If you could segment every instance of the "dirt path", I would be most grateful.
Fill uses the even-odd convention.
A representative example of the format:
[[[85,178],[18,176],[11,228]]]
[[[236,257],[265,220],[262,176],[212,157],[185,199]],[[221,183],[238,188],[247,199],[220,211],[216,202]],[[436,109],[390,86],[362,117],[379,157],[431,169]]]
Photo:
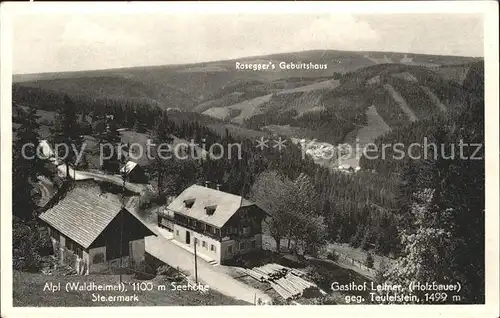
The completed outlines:
[[[428,87],[424,86],[420,86],[420,87],[427,95],[432,101],[440,110],[440,111],[444,112],[448,111],[446,107],[440,100]]]
[[[273,94],[268,94],[247,100],[225,107],[213,107],[204,111],[203,114],[225,120],[231,116],[231,110],[240,110],[239,114],[230,119],[231,123],[243,124],[245,120],[251,117],[262,113],[260,106],[270,101]],[[291,89],[286,89],[275,93],[278,95],[290,94],[300,92],[307,92],[316,90],[336,88],[341,83],[337,80],[328,80],[320,82],[298,87]]]
[[[271,298],[263,292],[234,279],[217,266],[215,267],[198,257],[198,280],[205,284],[209,285],[209,288],[231,297],[248,302],[253,304],[255,299],[261,299],[267,302],[271,302]],[[194,278],[194,255],[177,246],[164,237],[155,237],[151,236],[146,238],[146,252],[173,267],[178,267],[184,271],[189,272],[189,275]]]
[[[371,105],[366,111],[367,121],[367,125],[359,129],[357,133],[357,138],[360,145],[363,146],[374,141],[378,137],[391,130],[391,128],[387,125],[383,119],[378,113],[375,105]]]
[[[306,92],[323,89],[333,89],[339,86],[341,81],[337,80],[326,80],[328,81],[324,81],[311,84],[290,89],[283,90],[276,93],[278,95],[288,94],[300,92]]]
[[[414,122],[418,120],[418,119],[406,102],[404,98],[396,91],[392,85],[388,84],[384,84],[383,86],[391,95],[401,108],[403,111],[408,117],[411,122]]]
[[[338,165],[347,164],[351,166],[351,167],[355,167],[359,166],[359,160],[363,154],[363,150],[366,145],[370,143],[373,143],[376,138],[390,131],[391,129],[385,122],[381,116],[377,112],[376,106],[372,105],[367,109],[365,113],[367,118],[367,125],[359,129],[356,133],[356,140],[352,140],[349,142],[352,146],[354,152],[351,157],[339,161]]]
[[[123,183],[121,176],[117,175],[109,175],[104,173],[100,173],[88,171],[75,170],[70,167],[69,170],[70,178],[77,180],[85,180],[92,179],[100,181],[104,181],[118,185],[122,185]],[[125,184],[125,188],[130,191],[140,194],[147,190],[147,186],[145,185],[126,182]],[[59,176],[66,177],[66,165],[62,164],[57,167]]]
[[[40,201],[39,199],[38,205],[42,207],[46,205],[52,197],[56,191],[53,184],[52,183],[49,179],[43,176],[38,176],[39,181],[37,185],[40,190],[41,196]]]

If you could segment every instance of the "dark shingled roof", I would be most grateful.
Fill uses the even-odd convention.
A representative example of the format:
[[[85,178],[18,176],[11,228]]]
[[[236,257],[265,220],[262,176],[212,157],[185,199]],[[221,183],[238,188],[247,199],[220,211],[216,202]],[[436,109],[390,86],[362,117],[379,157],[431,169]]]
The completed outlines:
[[[214,226],[220,228],[242,207],[254,205],[254,203],[245,199],[240,196],[228,193],[207,187],[196,185],[192,185],[184,191],[168,205],[167,209],[174,211],[174,212],[188,216]],[[207,214],[206,207],[215,208],[215,212],[212,214]],[[190,208],[186,207],[184,201],[191,201],[194,200],[193,204]]]
[[[73,240],[85,248],[88,248],[114,218],[122,209],[121,205],[119,200],[114,200],[80,188],[73,188],[57,205],[38,216],[45,222],[66,236]]]

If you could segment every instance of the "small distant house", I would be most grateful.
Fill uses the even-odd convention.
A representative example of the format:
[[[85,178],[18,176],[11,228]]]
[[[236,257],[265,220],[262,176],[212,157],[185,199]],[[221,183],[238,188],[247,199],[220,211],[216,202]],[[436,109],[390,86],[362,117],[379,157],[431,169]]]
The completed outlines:
[[[38,147],[39,150],[41,155],[45,158],[48,159],[54,156],[54,153],[47,140],[40,140]]]
[[[238,255],[261,249],[262,245],[262,221],[268,214],[254,203],[240,196],[198,185],[193,185],[185,190],[158,214],[158,225],[172,232],[174,239],[194,249],[195,243],[199,252],[211,257],[217,262],[221,263]]]
[[[144,262],[145,252],[144,236],[156,235],[131,213],[127,209],[122,207],[120,200],[112,195],[101,193],[98,187],[93,187],[93,181],[82,182],[82,187],[76,187],[68,191],[64,197],[56,204],[41,214],[39,218],[47,227],[53,244],[54,252],[59,258],[60,262],[72,267],[80,274],[86,274],[104,271],[111,267],[126,267],[133,268]]]
[[[50,161],[52,163],[57,165],[59,163],[57,159],[53,150],[49,144],[47,140],[40,140],[37,150],[39,153],[42,159],[46,159]]]
[[[408,57],[407,54],[404,54],[404,56],[400,61],[400,63],[405,64],[409,64],[413,63],[413,57]]]
[[[144,168],[136,162],[132,161],[127,161],[124,166],[120,169],[120,173],[126,175],[129,182],[136,183],[146,183],[148,182],[148,178],[147,176]]]
[[[343,164],[339,166],[338,169],[343,171],[346,172],[353,172],[355,171],[353,167],[351,165],[347,164]]]

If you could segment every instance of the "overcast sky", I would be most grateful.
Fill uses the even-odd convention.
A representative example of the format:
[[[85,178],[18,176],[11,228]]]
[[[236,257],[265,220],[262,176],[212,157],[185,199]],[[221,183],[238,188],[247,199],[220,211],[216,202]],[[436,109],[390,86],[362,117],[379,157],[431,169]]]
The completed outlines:
[[[134,66],[191,63],[275,53],[319,49],[389,51],[469,56],[483,56],[483,24],[480,16],[463,14],[366,15],[334,14],[265,14],[257,15],[217,14],[178,14],[173,15],[163,14],[62,14],[40,14],[18,15],[13,17],[13,74],[114,68]]]

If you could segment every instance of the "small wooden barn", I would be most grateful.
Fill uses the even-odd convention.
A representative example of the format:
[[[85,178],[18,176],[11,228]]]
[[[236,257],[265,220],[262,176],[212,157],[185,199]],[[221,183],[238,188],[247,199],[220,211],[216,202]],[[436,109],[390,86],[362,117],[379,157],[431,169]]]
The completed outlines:
[[[148,178],[145,170],[141,165],[136,162],[132,161],[128,161],[120,170],[120,174],[125,174],[127,177],[127,181],[134,183],[146,183],[148,182]]]
[[[111,267],[138,267],[144,262],[145,250],[144,237],[155,234],[133,214],[121,205],[118,199],[107,194],[100,193],[95,189],[77,187],[67,192],[65,196],[55,205],[41,214],[39,218],[48,228],[53,244],[54,252],[59,258],[60,262],[71,266],[80,274],[86,274],[105,271]]]

